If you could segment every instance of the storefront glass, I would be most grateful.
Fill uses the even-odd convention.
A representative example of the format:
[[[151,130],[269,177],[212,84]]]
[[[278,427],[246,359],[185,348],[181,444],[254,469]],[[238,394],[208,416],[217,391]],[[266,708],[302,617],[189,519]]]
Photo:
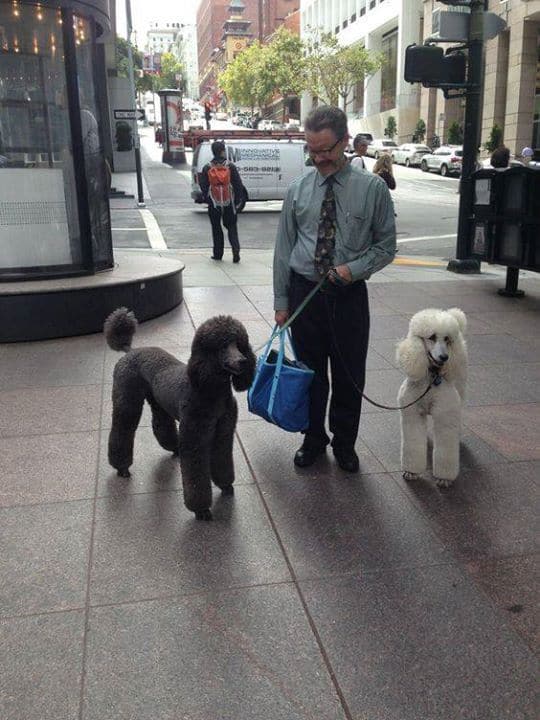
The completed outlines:
[[[16,0],[7,3],[0,1],[0,280],[52,275],[90,272],[112,265],[107,183],[97,120],[93,73],[93,21],[74,17],[69,11],[49,6],[23,4]],[[82,135],[82,143],[75,140]]]
[[[82,138],[92,240],[92,252],[94,263],[98,268],[112,264],[112,251],[109,207],[108,200],[108,184],[97,117],[99,116],[94,88],[94,70],[95,64],[94,45],[90,40],[92,36],[92,23],[88,20],[74,15],[73,20],[80,105]]]

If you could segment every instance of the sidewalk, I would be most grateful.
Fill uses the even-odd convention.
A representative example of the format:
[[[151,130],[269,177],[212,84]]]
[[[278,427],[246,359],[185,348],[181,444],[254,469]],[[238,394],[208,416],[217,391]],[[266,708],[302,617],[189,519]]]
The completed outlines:
[[[337,468],[330,453],[312,468],[299,471],[291,460],[301,440],[248,414],[245,394],[239,395],[240,415],[235,446],[237,490],[233,500],[215,496],[213,523],[200,523],[182,506],[180,466],[154,441],[146,409],[136,439],[132,480],[119,480],[106,458],[112,372],[119,355],[107,349],[102,335],[0,346],[0,503],[0,597],[2,664],[0,715],[1,720],[363,720],[534,720],[538,670],[538,507],[540,472],[539,275],[523,274],[524,299],[503,299],[495,291],[505,283],[501,269],[486,267],[482,276],[455,276],[438,265],[393,264],[369,282],[372,322],[366,393],[382,403],[393,403],[402,377],[394,362],[395,342],[405,334],[409,317],[421,307],[459,305],[468,315],[470,368],[460,476],[451,492],[439,493],[430,478],[406,485],[399,471],[399,415],[364,405],[357,448],[362,473],[348,477]],[[230,313],[244,323],[255,348],[268,337],[273,320],[270,251],[244,251],[240,265],[211,262],[207,250],[172,251],[147,248],[148,262],[158,255],[180,256],[186,264],[184,303],[170,314],[140,325],[136,345],[158,345],[186,361],[195,327],[212,314]]]

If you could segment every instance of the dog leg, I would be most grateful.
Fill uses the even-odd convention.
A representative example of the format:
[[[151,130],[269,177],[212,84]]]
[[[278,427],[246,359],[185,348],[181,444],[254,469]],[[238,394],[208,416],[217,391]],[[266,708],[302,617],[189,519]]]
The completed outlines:
[[[233,454],[234,432],[236,426],[238,413],[236,401],[233,398],[225,414],[220,418],[217,424],[213,440],[210,450],[210,459],[211,477],[214,484],[221,489],[223,495],[230,496],[234,494],[234,469]]]
[[[435,406],[432,411],[433,421],[433,474],[439,488],[446,488],[451,487],[459,472],[460,411],[460,407],[456,392],[456,398],[445,398],[445,402]]]
[[[179,436],[179,452],[183,487],[184,503],[187,509],[195,513],[196,518],[200,520],[211,520],[212,516],[210,508],[212,504],[212,493],[210,467],[210,431],[197,425],[194,421],[190,421],[189,417],[184,417],[180,423]]]
[[[420,413],[416,407],[413,406],[401,412],[401,464],[404,480],[413,480],[418,478],[421,474],[425,472],[427,456],[427,418],[425,414]]]
[[[144,401],[144,390],[138,383],[136,378],[131,378],[127,381],[119,381],[115,380],[113,387],[113,410],[112,425],[109,436],[108,447],[108,457],[110,465],[117,470],[119,477],[130,478],[130,473],[129,469],[133,462],[133,449],[135,433],[141,417]]]
[[[151,395],[146,398],[150,405],[152,412],[152,425],[153,433],[161,447],[171,452],[175,455],[178,455],[178,433],[175,419],[170,416],[166,411],[162,409]]]

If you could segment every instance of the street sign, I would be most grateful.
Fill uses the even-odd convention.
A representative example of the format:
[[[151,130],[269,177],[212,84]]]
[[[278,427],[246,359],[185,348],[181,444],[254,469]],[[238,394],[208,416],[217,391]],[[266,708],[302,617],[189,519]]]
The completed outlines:
[[[495,37],[507,27],[506,21],[501,17],[491,12],[485,12],[483,18],[484,39],[491,39]]]
[[[141,121],[145,119],[145,110],[138,108],[134,110],[133,109],[127,110],[124,109],[114,110],[114,118],[117,120],[139,120]]]
[[[440,9],[435,9],[432,14],[432,38],[437,42],[449,41],[450,42],[466,42],[469,37],[470,13],[462,10],[443,11]],[[483,12],[482,20],[483,26],[483,35],[485,40],[493,39],[508,26],[504,19],[492,12]]]
[[[443,11],[438,9],[433,11],[432,16],[432,37],[437,37],[438,41],[447,40],[453,42],[463,42],[468,39],[470,15],[456,10],[452,11]]]

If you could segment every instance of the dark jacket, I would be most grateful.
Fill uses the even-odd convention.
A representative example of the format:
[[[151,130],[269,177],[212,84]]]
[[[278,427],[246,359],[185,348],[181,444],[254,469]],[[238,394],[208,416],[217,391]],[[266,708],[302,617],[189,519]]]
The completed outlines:
[[[216,165],[225,163],[226,159],[220,159],[218,160],[214,158],[211,162],[205,165],[202,170],[199,179],[199,185],[202,193],[203,201],[208,203],[211,202],[209,195],[209,189],[210,185],[208,177],[209,170],[212,164]],[[237,206],[242,198],[244,193],[244,188],[238,171],[235,165],[229,162],[228,166],[230,170],[231,183],[233,191],[234,203]]]
[[[377,173],[385,182],[390,190],[394,190],[396,187],[396,182],[394,177],[391,173],[386,170],[383,170]]]

